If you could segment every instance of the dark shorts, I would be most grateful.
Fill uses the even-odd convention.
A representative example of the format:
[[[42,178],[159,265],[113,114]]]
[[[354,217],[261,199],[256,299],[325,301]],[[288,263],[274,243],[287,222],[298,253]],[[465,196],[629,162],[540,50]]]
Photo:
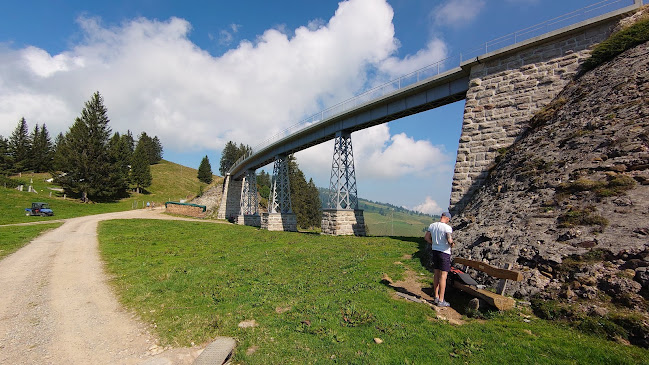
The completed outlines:
[[[451,267],[451,255],[440,251],[433,250],[433,265],[434,269],[438,269],[439,270],[449,272]]]

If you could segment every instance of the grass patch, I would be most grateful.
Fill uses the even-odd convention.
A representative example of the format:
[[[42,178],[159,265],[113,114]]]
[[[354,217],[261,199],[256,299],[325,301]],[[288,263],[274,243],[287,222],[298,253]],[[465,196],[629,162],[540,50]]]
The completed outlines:
[[[605,218],[594,213],[594,207],[587,207],[583,209],[573,207],[567,212],[558,217],[558,227],[563,228],[573,227],[578,225],[585,226],[599,226],[604,229],[608,224],[608,220]]]
[[[649,351],[621,345],[588,335],[567,327],[536,319],[526,323],[516,314],[496,314],[484,323],[470,320],[464,326],[453,326],[435,319],[435,313],[426,305],[392,298],[393,290],[381,282],[383,272],[397,281],[405,275],[405,265],[416,272],[427,273],[416,257],[424,240],[419,239],[376,237],[336,237],[283,232],[270,232],[247,227],[188,222],[118,220],[100,223],[99,239],[102,255],[113,277],[112,283],[126,306],[136,311],[145,321],[156,324],[156,331],[165,344],[187,345],[191,342],[204,343],[219,335],[236,337],[238,344],[232,362],[244,364],[312,363],[379,364],[477,363],[482,364],[493,363],[494,359],[504,363],[566,364],[571,363],[606,363],[631,364],[649,356]],[[254,319],[258,325],[251,328],[238,328],[240,322]],[[252,346],[259,347],[254,353],[245,353]],[[383,343],[375,344],[374,337],[382,338]],[[428,272],[422,279],[430,280],[432,275]],[[414,259],[403,258],[405,254],[412,255]]]
[[[50,223],[48,224],[44,224],[15,227],[17,226],[5,227],[0,227],[0,259],[1,259],[13,253],[47,230],[50,230],[59,227],[63,223]]]
[[[580,178],[574,181],[560,184],[557,188],[557,194],[573,194],[586,191],[593,191],[597,197],[606,197],[623,195],[627,191],[634,188],[636,184],[635,180],[627,175],[623,174],[610,174],[607,178],[607,182]]]
[[[629,27],[618,32],[612,35],[606,40],[597,45],[593,50],[589,58],[585,60],[581,67],[580,75],[604,63],[613,59],[613,58],[626,50],[636,46],[649,40],[649,19],[646,18],[637,22]]]

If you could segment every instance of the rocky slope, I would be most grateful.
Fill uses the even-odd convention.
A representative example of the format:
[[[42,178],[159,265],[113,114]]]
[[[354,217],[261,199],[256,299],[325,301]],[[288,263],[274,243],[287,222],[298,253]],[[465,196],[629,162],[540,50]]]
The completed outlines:
[[[644,43],[622,54],[571,83],[555,100],[532,119],[526,133],[510,148],[503,150],[486,183],[472,198],[471,202],[453,221],[455,237],[459,244],[454,255],[482,260],[498,265],[513,263],[515,268],[524,272],[524,281],[510,285],[509,294],[527,299],[536,294],[548,297],[561,297],[573,300],[610,297],[612,301],[646,313],[649,295],[649,43]]]

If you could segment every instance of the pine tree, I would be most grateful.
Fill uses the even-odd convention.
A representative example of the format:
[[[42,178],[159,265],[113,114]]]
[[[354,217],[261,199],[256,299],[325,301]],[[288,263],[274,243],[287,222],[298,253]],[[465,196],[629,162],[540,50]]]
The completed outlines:
[[[88,202],[90,198],[108,197],[114,194],[115,187],[111,186],[110,173],[112,166],[110,162],[107,147],[111,131],[108,125],[109,121],[106,108],[103,104],[103,99],[97,91],[86,104],[84,108],[66,134],[62,144],[56,148],[60,150],[61,164],[60,168],[65,174],[56,178],[57,182],[69,193],[79,193],[82,201]]]
[[[235,143],[231,141],[228,141],[225,146],[223,150],[221,155],[219,173],[220,171],[221,176],[225,176],[234,163],[238,159],[238,155],[239,151]]]
[[[11,156],[9,152],[9,143],[7,139],[0,135],[0,176],[9,174],[12,167],[12,160]]]
[[[159,162],[162,158],[163,154],[163,147],[158,137],[154,136],[152,140],[155,161],[154,164]]]
[[[110,185],[113,187],[115,195],[121,195],[127,191],[130,179],[130,168],[132,157],[132,153],[130,149],[128,139],[125,135],[121,137],[119,133],[115,133],[108,143],[108,149],[109,159],[112,166],[109,177],[111,182]]]
[[[30,168],[35,172],[46,172],[51,170],[53,165],[53,149],[51,140],[45,124],[39,129],[38,123],[34,128],[31,138],[32,143],[30,149]]]
[[[304,174],[300,169],[293,154],[288,157],[289,163],[289,179],[291,195],[291,203],[293,211],[296,216],[298,226],[302,228],[309,228],[319,226],[321,218],[321,207],[319,193],[312,180],[307,184]]]
[[[145,188],[151,185],[152,181],[152,177],[150,169],[149,158],[146,143],[140,139],[133,155],[131,169],[131,177],[132,183],[136,185],[137,193],[141,192],[141,188]]]
[[[59,133],[54,141],[53,148],[53,154],[52,171],[62,171],[64,164],[64,155],[63,157],[64,144],[65,142],[63,133]]]
[[[143,151],[146,153],[149,164],[152,165],[158,163],[162,158],[162,146],[157,136],[153,138],[149,137],[146,132],[142,132],[138,140],[138,145],[142,144]]]
[[[29,156],[31,145],[31,141],[29,135],[27,123],[24,118],[21,118],[16,128],[9,139],[9,152],[12,158],[13,164],[12,170],[15,172],[25,171],[29,166]]]
[[[199,181],[209,184],[213,181],[211,166],[207,154],[202,160],[199,167],[198,172],[198,177]]]

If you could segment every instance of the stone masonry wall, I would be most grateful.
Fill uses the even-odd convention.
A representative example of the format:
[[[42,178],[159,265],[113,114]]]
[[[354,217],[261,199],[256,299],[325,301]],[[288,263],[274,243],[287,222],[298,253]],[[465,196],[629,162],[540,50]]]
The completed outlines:
[[[242,181],[233,180],[228,174],[225,179],[223,187],[223,191],[219,208],[217,219],[235,219],[239,215],[242,185]]]
[[[201,207],[187,205],[168,203],[170,204],[166,204],[166,212],[176,214],[194,217],[201,218],[205,218],[206,214],[205,210]]]
[[[498,154],[498,150],[510,146],[526,127],[532,116],[546,105],[572,80],[580,65],[588,56],[592,47],[608,37],[617,20],[613,19],[586,30],[523,49],[515,53],[472,65],[470,72],[470,84],[467,92],[462,131],[459,143],[451,194],[451,210],[455,212],[461,211],[470,197],[483,183]]]
[[[364,220],[363,210],[348,210],[324,209],[323,212],[321,225],[322,229],[322,234],[339,236],[340,235],[347,235],[366,236],[366,228]]]

